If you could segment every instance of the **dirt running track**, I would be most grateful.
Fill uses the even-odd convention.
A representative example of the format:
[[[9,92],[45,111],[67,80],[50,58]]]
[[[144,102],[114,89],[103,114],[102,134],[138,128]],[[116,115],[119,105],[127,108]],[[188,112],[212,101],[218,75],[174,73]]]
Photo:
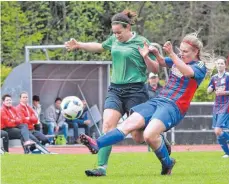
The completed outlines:
[[[85,146],[81,145],[68,145],[66,146],[48,146],[47,149],[52,152],[54,152],[60,154],[88,154],[89,152],[87,148]],[[221,151],[221,149],[219,145],[174,145],[176,146],[172,146],[172,152],[176,152],[195,151]],[[146,152],[148,151],[148,147],[143,145],[139,146],[114,146],[112,150],[113,153],[132,152]],[[13,154],[23,154],[23,149],[20,147],[12,147],[14,148],[9,148],[9,152]]]

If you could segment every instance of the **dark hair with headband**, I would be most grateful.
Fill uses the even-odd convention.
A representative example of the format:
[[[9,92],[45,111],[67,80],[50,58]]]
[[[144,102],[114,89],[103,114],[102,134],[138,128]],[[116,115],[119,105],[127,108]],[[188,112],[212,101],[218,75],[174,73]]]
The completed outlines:
[[[137,14],[135,12],[128,10],[124,10],[123,12],[115,14],[112,18],[111,23],[112,21],[112,25],[117,24],[122,24],[125,29],[129,23],[131,25],[135,24],[136,18],[137,18]]]

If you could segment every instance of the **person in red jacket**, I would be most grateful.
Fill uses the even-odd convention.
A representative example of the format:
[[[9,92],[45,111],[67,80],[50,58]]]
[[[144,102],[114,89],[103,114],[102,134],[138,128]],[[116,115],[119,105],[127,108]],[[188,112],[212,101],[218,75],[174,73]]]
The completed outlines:
[[[10,95],[8,94],[6,94],[2,96],[1,118],[1,136],[3,139],[4,147],[5,151],[9,152],[8,151],[8,140],[15,139],[21,139],[23,147],[24,146],[28,146],[34,144],[34,142],[30,140],[30,135],[29,137],[30,132],[29,132],[27,124],[23,124],[22,122],[23,122],[21,118],[18,115],[16,111],[15,107],[12,106],[12,99]]]
[[[23,122],[27,124],[28,126],[29,131],[44,145],[49,142],[48,138],[42,133],[38,131],[35,130],[34,125],[36,125],[38,123],[38,119],[33,109],[28,104],[28,93],[26,92],[22,92],[20,95],[20,102],[17,106],[17,112],[18,112],[20,117],[21,117]]]

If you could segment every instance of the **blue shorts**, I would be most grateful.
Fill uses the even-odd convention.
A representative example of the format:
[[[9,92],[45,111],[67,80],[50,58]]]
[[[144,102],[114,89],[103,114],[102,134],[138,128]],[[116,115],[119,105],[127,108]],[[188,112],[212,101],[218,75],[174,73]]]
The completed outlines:
[[[147,126],[151,119],[158,119],[162,121],[166,127],[166,131],[177,125],[184,117],[185,116],[181,114],[180,111],[174,102],[166,98],[161,98],[156,97],[147,101],[148,102],[139,105],[131,109],[134,112],[136,112],[143,116],[145,120],[145,125]]]
[[[149,99],[148,93],[145,85],[143,84],[145,83],[140,83],[120,84],[114,84],[112,82],[108,89],[108,93],[106,98],[105,101],[104,109],[113,109],[119,111],[123,116],[125,113],[129,113],[130,109],[135,106],[145,102]]]
[[[213,114],[213,121],[212,128],[216,128],[216,127],[225,129],[229,129],[229,113],[225,113],[223,114]]]

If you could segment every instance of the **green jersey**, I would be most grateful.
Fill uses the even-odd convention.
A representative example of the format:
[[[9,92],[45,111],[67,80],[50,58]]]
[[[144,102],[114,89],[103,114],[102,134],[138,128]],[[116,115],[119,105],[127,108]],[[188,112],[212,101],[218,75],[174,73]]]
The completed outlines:
[[[135,32],[134,35],[131,39],[126,42],[120,42],[116,39],[115,35],[110,36],[107,40],[102,43],[102,47],[107,50],[111,50],[112,60],[112,73],[111,82],[117,84],[123,84],[141,82],[145,82],[147,78],[147,67],[142,56],[141,55],[138,50],[138,47],[143,47],[145,41],[148,43],[150,43],[147,39],[142,36],[138,35]],[[155,56],[152,54],[150,54],[150,58],[154,60],[155,60]]]

